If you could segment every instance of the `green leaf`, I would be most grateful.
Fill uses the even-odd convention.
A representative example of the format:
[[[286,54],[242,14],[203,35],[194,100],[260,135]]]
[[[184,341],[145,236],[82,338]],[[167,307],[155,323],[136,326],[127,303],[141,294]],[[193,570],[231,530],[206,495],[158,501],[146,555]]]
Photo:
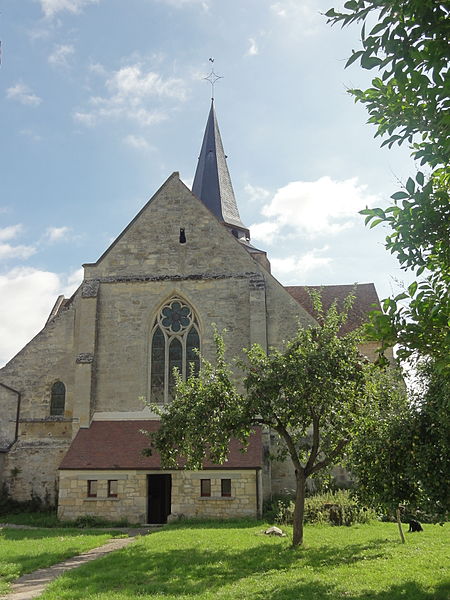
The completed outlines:
[[[381,31],[386,27],[384,23],[379,23],[373,27],[369,35],[375,35]]]
[[[381,64],[383,62],[380,58],[368,55],[365,52],[361,58],[361,65],[364,69],[369,70]]]
[[[355,0],[349,0],[344,4],[344,8],[348,9],[346,10],[351,10],[353,11],[357,9],[358,7],[358,2]]]
[[[392,199],[397,200],[408,198],[409,196],[406,192],[400,191],[398,192],[397,192],[392,195],[391,196]]]
[[[413,282],[408,288],[408,292],[411,297],[414,296],[415,293],[417,289],[418,285],[418,283],[417,282]]]
[[[410,177],[409,177],[406,183],[406,188],[410,195],[414,194],[415,188],[415,184],[414,180]]]
[[[372,228],[381,223],[384,222],[384,219],[378,218],[371,222],[370,228]]]
[[[346,68],[349,66],[359,58],[363,53],[363,51],[359,51],[357,52],[353,52],[351,56],[347,61],[344,68]]]
[[[420,171],[418,171],[416,176],[416,180],[419,185],[422,186],[424,185],[424,174]]]

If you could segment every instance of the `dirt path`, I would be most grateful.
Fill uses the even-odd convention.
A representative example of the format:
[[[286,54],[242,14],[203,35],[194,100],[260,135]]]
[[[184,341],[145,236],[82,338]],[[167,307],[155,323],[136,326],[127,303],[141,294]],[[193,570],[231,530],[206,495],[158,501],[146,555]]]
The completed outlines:
[[[23,575],[11,584],[11,591],[6,595],[0,596],[0,600],[28,600],[38,597],[49,583],[67,571],[78,567],[86,563],[101,557],[111,552],[124,548],[134,542],[135,536],[150,534],[151,530],[143,528],[130,528],[123,531],[131,537],[125,538],[114,539],[99,547],[95,548],[57,564]],[[0,527],[15,527],[10,525],[1,524]],[[26,526],[14,526],[17,528],[33,528]]]

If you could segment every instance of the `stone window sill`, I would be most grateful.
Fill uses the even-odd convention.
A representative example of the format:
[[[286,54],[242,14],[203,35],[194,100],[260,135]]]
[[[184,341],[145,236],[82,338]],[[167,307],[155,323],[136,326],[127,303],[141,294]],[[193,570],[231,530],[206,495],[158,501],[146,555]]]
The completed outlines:
[[[83,499],[84,502],[101,501],[119,501],[120,499],[121,498],[113,497],[88,497]]]
[[[60,423],[62,422],[69,423],[73,422],[77,420],[70,417],[65,417],[62,415],[52,415],[54,416],[49,416],[41,418],[20,418],[18,423],[53,423],[51,422]]]
[[[218,501],[216,500],[223,501],[231,501],[236,499],[236,497],[232,496],[201,496],[197,498],[199,499],[197,500],[212,501]]]

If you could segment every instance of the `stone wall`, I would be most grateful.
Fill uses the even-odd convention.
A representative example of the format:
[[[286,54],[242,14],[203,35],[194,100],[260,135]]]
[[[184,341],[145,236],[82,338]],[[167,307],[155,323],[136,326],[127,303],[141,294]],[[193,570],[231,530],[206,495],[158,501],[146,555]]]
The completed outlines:
[[[15,438],[17,414],[19,399],[18,393],[7,387],[0,385],[0,405],[1,409],[0,420],[0,450],[8,448],[13,442]]]
[[[45,504],[56,505],[58,493],[58,468],[70,444],[70,439],[58,438],[53,438],[47,434],[39,439],[19,440],[5,456],[4,461],[4,472],[3,479],[8,491],[13,498],[20,501],[28,501],[33,497],[39,497]]]
[[[147,475],[152,474],[170,473],[172,477],[171,508],[171,515],[192,518],[223,518],[256,517],[258,513],[257,500],[257,470],[207,470],[199,472],[183,471],[85,471],[60,471],[58,515],[60,519],[72,520],[82,515],[94,515],[111,521],[125,519],[131,522],[145,523],[147,519]],[[211,497],[200,497],[200,479],[211,478]],[[232,497],[221,497],[221,478],[231,479]],[[108,480],[118,480],[118,498],[108,498]],[[97,480],[97,498],[87,498],[88,480]]]

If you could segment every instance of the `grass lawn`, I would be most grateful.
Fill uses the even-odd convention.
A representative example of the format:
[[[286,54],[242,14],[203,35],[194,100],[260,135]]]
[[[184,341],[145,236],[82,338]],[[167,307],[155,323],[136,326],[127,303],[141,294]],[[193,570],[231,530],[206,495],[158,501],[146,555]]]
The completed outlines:
[[[446,600],[450,597],[449,568],[450,526],[425,525],[423,533],[407,534],[407,544],[401,545],[395,524],[377,523],[350,527],[307,526],[305,532],[305,547],[295,550],[290,549],[290,539],[265,536],[261,534],[264,525],[247,522],[226,523],[189,523],[174,525],[146,537],[139,538],[130,546],[68,573],[51,584],[41,600],[126,600],[149,598],[163,600],[211,599],[316,600],[325,598],[353,600],[371,599],[382,600]]]
[[[113,537],[120,536],[119,532],[115,532],[73,529],[38,529],[28,530],[5,528],[0,530],[0,595],[8,591],[9,583],[24,573],[28,573],[40,568],[49,566],[103,544]]]

